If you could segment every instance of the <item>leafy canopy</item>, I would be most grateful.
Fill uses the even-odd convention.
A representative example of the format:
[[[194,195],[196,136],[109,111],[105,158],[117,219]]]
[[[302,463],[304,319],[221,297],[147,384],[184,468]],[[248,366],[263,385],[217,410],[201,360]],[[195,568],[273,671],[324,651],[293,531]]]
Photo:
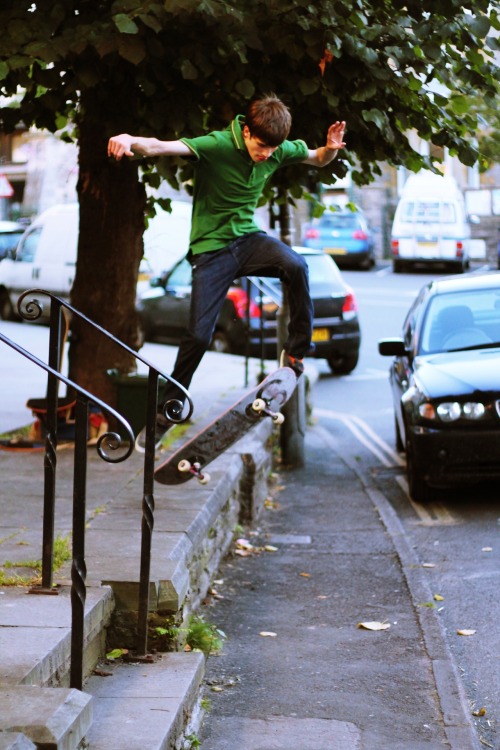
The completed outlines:
[[[314,176],[326,183],[344,174],[350,161],[357,184],[369,183],[383,161],[417,170],[424,164],[424,158],[412,150],[406,134],[412,130],[438,146],[446,146],[466,164],[472,165],[478,157],[472,139],[477,125],[475,112],[468,107],[469,95],[479,93],[487,106],[494,107],[497,72],[494,61],[500,24],[497,7],[486,0],[313,0],[106,0],[3,0],[0,16],[3,31],[0,58],[0,93],[17,100],[0,108],[0,127],[9,132],[20,122],[57,132],[71,122],[93,124],[103,141],[118,131],[157,136],[166,139],[199,134],[209,128],[225,126],[255,93],[274,91],[288,103],[294,115],[293,137],[303,137],[312,148],[323,144],[327,126],[336,119],[346,119],[348,148],[340,159]],[[174,185],[187,176],[172,159],[148,171],[145,179],[156,185],[165,176]],[[308,174],[302,167],[286,175],[297,191]]]

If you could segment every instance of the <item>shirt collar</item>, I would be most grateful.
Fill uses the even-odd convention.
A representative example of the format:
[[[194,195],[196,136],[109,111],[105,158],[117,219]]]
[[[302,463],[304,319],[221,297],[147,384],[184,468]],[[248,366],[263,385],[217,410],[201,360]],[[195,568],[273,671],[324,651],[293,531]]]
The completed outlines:
[[[246,151],[246,147],[243,136],[242,131],[243,127],[245,123],[245,119],[243,115],[237,115],[235,119],[230,123],[230,127],[233,140],[237,149]]]

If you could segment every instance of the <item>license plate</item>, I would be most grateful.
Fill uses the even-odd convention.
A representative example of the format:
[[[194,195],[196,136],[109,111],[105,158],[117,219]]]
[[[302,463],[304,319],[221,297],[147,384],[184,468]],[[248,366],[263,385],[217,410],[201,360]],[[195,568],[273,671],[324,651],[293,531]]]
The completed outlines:
[[[420,257],[428,258],[432,258],[438,255],[438,244],[435,242],[426,242],[418,241],[418,250]]]
[[[326,328],[319,328],[313,330],[312,337],[312,342],[322,342],[329,341],[330,337],[329,330]]]
[[[327,254],[343,255],[347,254],[347,250],[345,248],[333,247],[326,247],[325,249],[324,247],[324,252],[329,253]]]

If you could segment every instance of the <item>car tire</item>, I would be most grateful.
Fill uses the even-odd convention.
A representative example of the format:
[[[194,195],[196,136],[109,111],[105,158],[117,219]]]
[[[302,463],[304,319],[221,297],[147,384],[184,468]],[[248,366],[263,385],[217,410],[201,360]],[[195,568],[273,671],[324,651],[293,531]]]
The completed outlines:
[[[327,358],[327,362],[333,374],[338,375],[346,375],[352,372],[358,364],[359,354],[357,351],[356,353],[331,357]]]
[[[416,461],[413,448],[410,440],[407,440],[406,447],[407,475],[408,485],[410,497],[416,502],[423,504],[429,503],[433,498],[433,494],[430,487],[423,477],[423,469]]]
[[[403,269],[401,261],[395,260],[394,259],[392,267],[393,269],[393,273],[397,274],[401,273]]]
[[[3,291],[4,292],[0,292],[0,318],[6,321],[13,321],[17,319],[14,313],[13,307],[7,292]]]
[[[221,353],[231,353],[231,348],[229,340],[225,332],[221,330],[215,330],[210,346],[210,351]]]
[[[405,446],[401,434],[398,421],[396,416],[394,416],[395,434],[395,446],[397,451],[401,453],[405,451]]]

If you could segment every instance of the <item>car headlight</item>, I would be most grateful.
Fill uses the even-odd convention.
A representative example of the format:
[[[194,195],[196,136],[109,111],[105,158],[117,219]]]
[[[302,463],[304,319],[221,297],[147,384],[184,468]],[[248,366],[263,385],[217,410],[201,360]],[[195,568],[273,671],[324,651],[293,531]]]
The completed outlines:
[[[480,419],[484,416],[485,412],[485,407],[483,403],[479,402],[466,402],[462,407],[463,416],[468,419],[474,420],[476,419]]]
[[[419,405],[418,410],[421,417],[425,419],[434,420],[438,419],[446,423],[454,422],[461,418],[468,420],[479,420],[483,418],[486,412],[486,406],[481,402],[466,402],[462,404],[458,402],[454,401],[452,402],[441,402],[436,406],[430,402],[425,402]]]
[[[457,402],[442,402],[437,407],[437,414],[442,421],[447,422],[453,422],[459,419],[461,415],[461,405]]]

